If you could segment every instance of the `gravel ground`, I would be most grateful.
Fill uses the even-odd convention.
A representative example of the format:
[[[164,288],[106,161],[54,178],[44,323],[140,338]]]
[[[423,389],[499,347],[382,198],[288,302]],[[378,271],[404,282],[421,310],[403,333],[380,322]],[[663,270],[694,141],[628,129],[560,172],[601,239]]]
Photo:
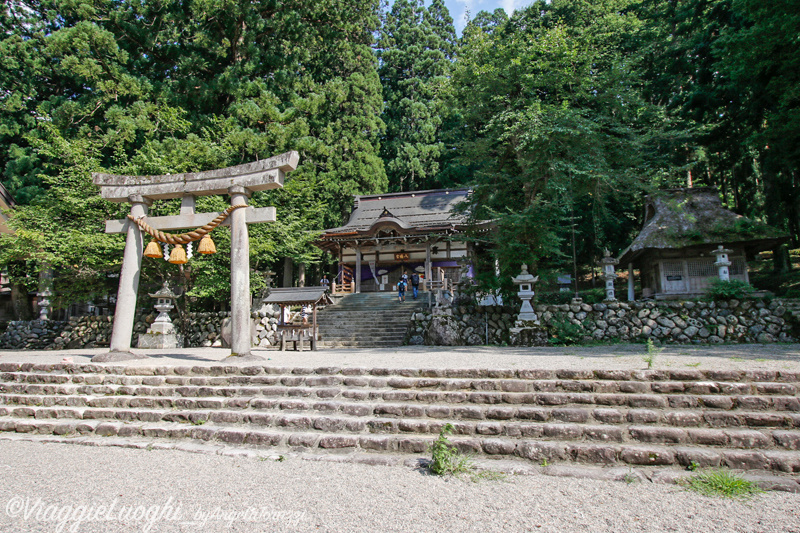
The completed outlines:
[[[260,362],[227,360],[231,350],[216,348],[195,348],[164,350],[133,350],[138,353],[147,354],[150,358],[128,361],[121,364],[135,366],[172,365],[215,365],[224,360],[228,364],[310,367],[329,366],[353,367],[418,368],[478,368],[603,369],[640,369],[648,367],[643,358],[647,353],[643,344],[619,344],[585,347],[544,347],[530,348],[477,346],[473,347],[444,347],[410,346],[382,349],[324,350],[303,352],[254,349],[252,353],[264,359]],[[800,371],[800,344],[780,344],[764,345],[742,344],[738,345],[697,346],[674,345],[665,347],[654,356],[653,368],[746,369]],[[87,363],[92,356],[107,352],[101,348],[57,351],[20,351],[0,350],[0,362],[57,363],[67,356],[77,363]]]
[[[529,475],[508,477],[505,481],[472,481],[432,476],[413,468],[315,462],[292,457],[282,462],[168,451],[78,446],[0,440],[0,531],[162,532],[187,531],[405,531],[682,532],[800,532],[800,494],[769,492],[744,501],[702,497],[673,485],[614,482]],[[76,506],[86,506],[85,521],[76,520]]]

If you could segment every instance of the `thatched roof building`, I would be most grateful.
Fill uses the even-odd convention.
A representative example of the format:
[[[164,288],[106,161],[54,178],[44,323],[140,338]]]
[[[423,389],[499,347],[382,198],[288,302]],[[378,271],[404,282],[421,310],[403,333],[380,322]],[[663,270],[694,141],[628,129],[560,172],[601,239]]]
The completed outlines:
[[[629,247],[619,255],[620,265],[640,269],[644,296],[666,297],[674,295],[701,294],[717,276],[713,251],[720,245],[730,250],[730,278],[748,282],[747,259],[760,251],[771,249],[788,240],[787,235],[768,225],[736,214],[722,206],[718,191],[712,187],[662,190],[647,197],[643,229]]]

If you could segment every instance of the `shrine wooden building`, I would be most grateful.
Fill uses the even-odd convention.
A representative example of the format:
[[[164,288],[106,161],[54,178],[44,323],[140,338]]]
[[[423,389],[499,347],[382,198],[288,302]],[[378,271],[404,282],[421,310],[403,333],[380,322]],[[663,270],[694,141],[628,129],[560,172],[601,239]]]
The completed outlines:
[[[419,274],[424,285],[447,284],[459,278],[461,265],[469,256],[469,247],[462,237],[467,227],[466,215],[455,212],[455,206],[464,201],[470,193],[469,189],[447,189],[371,195],[356,196],[353,210],[346,224],[340,227],[327,229],[317,242],[317,246],[334,254],[339,260],[339,273],[334,281],[339,288],[354,292],[393,291],[404,270],[410,275],[414,272]]]
[[[786,234],[761,222],[744,217],[724,208],[717,189],[709,187],[660,190],[646,198],[643,229],[628,248],[621,253],[618,259],[620,266],[628,266],[628,300],[634,300],[633,269],[640,269],[642,296],[660,299],[701,295],[718,276],[717,257],[720,248],[726,249],[729,257],[729,278],[749,283],[747,262],[760,251],[772,249],[788,240]]]

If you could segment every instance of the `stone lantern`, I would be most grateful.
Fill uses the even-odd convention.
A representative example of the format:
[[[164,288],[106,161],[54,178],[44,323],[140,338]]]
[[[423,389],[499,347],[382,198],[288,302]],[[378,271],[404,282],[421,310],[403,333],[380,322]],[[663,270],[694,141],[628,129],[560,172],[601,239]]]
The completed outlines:
[[[39,314],[39,320],[44,321],[49,320],[49,307],[51,303],[50,297],[54,294],[47,288],[38,293],[37,294],[38,298]]]
[[[732,263],[729,259],[729,255],[733,250],[723,248],[720,244],[717,249],[711,252],[716,256],[716,261],[713,265],[718,267],[718,274],[721,281],[729,281],[730,278],[729,269]]]
[[[601,277],[605,282],[606,301],[616,301],[614,282],[618,276],[615,272],[615,267],[618,263],[618,260],[612,257],[609,250],[605,249],[603,257],[599,264],[603,270]]]
[[[170,288],[168,282],[165,281],[161,289],[153,294],[148,295],[156,300],[155,308],[159,313],[155,320],[148,329],[146,333],[139,336],[138,345],[139,348],[174,348],[183,347],[183,340],[181,335],[177,334],[168,312],[175,307],[174,302],[179,296],[174,293]]]
[[[539,324],[539,320],[530,302],[534,295],[533,284],[538,281],[538,276],[531,275],[528,271],[527,264],[523,264],[521,268],[521,272],[517,277],[513,277],[512,280],[519,288],[518,295],[522,302],[521,310],[517,318],[517,325],[521,326],[525,323]]]

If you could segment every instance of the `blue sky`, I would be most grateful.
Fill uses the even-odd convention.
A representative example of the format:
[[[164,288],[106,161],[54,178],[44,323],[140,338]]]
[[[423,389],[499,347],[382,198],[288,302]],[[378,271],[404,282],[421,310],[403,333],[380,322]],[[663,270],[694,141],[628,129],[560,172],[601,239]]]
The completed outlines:
[[[471,13],[470,18],[473,18],[475,14],[483,10],[491,12],[498,8],[503,8],[507,14],[511,15],[515,9],[529,5],[534,0],[445,0],[445,4],[449,10],[452,17],[458,34],[460,35],[465,23],[465,17],[467,10]],[[430,2],[426,1],[427,6]]]

